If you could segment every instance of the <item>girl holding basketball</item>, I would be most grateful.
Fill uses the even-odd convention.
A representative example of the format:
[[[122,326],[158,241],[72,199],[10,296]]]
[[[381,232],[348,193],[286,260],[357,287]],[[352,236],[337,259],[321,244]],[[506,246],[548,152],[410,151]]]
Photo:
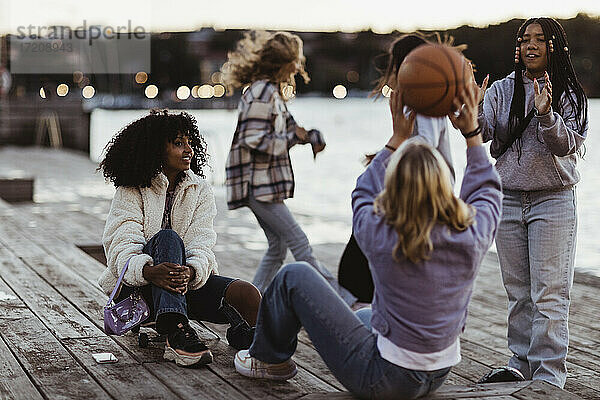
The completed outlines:
[[[353,195],[353,231],[369,262],[376,290],[370,326],[363,324],[317,272],[304,262],[286,265],[277,275],[265,293],[260,307],[255,337],[251,349],[238,352],[234,361],[236,370],[247,377],[287,380],[296,374],[296,366],[291,358],[296,348],[297,334],[303,325],[317,350],[338,380],[353,394],[361,398],[394,399],[410,399],[424,396],[440,387],[453,366],[460,361],[459,335],[464,327],[468,304],[479,265],[493,239],[500,215],[501,195],[499,177],[485,153],[477,125],[477,89],[473,83],[454,102],[461,110],[458,116],[451,116],[456,127],[467,136],[467,166],[459,199],[453,193],[446,162],[435,148],[419,138],[412,138],[414,114],[405,115],[400,87],[393,92],[390,103],[393,121],[393,134],[383,149],[378,153],[358,180]]]
[[[338,277],[340,284],[347,288],[356,296],[360,302],[371,303],[374,289],[371,275],[369,270],[368,263],[356,241],[353,234],[344,250],[339,264]],[[416,32],[409,34],[405,34],[394,40],[385,56],[387,60],[385,68],[375,87],[371,93],[372,96],[378,97],[386,86],[392,89],[396,89],[396,77],[403,61],[410,52],[422,45],[432,43],[427,37]],[[446,116],[438,117],[430,117],[420,114],[416,114],[412,135],[420,137],[437,149],[445,161],[450,173],[451,186],[454,185],[455,178],[449,138],[448,120]],[[366,155],[367,164],[376,155]],[[466,46],[460,45],[453,48],[462,51]],[[452,44],[452,38],[448,38],[450,44]],[[360,311],[361,316],[365,313]]]
[[[566,380],[566,358],[568,346],[568,316],[573,278],[577,223],[575,186],[580,178],[576,166],[588,130],[587,100],[571,63],[566,35],[561,25],[553,19],[542,17],[527,20],[517,31],[514,71],[504,79],[494,82],[486,92],[483,84],[480,95],[485,92],[484,102],[478,114],[484,140],[491,141],[491,154],[497,160],[496,167],[502,179],[504,196],[502,217],[496,241],[503,281],[508,297],[508,345],[513,354],[508,365],[518,369],[526,379],[541,379],[562,388]]]

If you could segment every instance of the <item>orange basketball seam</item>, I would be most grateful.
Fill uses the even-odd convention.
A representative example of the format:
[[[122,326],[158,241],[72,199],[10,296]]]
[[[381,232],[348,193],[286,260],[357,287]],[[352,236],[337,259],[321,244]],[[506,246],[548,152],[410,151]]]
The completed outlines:
[[[450,55],[447,48],[443,47],[442,48],[442,52],[449,62],[455,79],[455,82],[458,82],[458,75],[456,70],[454,61]],[[455,85],[455,98],[458,94],[458,85]]]

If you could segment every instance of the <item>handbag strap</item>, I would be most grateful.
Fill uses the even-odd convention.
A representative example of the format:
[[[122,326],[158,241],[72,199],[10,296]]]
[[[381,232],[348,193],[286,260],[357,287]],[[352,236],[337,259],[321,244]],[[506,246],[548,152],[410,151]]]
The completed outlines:
[[[106,305],[106,307],[110,306],[120,286],[123,279],[125,273],[128,267],[131,257],[127,260],[127,261],[124,267],[110,296]]]

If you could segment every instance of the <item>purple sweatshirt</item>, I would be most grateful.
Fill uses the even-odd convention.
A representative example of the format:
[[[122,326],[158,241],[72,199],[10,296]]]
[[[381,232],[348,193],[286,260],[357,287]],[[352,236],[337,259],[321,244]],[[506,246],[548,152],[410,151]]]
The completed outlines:
[[[475,222],[464,231],[460,232],[439,224],[432,229],[431,238],[434,247],[429,259],[415,265],[400,253],[400,263],[392,258],[392,251],[397,242],[397,234],[392,226],[386,223],[383,217],[373,212],[374,199],[383,188],[385,171],[391,152],[386,149],[380,151],[366,170],[358,179],[356,188],[352,195],[354,235],[360,247],[368,259],[375,287],[371,325],[381,334],[399,347],[419,353],[430,353],[442,350],[453,344],[464,328],[468,306],[477,272],[484,256],[494,239],[500,216],[502,196],[499,175],[489,161],[483,146],[467,148],[467,164],[459,197],[476,209]]]

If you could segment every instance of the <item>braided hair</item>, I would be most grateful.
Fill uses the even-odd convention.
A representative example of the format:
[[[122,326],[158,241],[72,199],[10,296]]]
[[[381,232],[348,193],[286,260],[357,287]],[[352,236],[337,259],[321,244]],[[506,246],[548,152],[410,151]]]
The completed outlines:
[[[526,20],[518,30],[515,46],[520,46],[519,38],[522,38],[527,26],[536,23],[540,25],[544,34],[546,44],[547,64],[547,70],[553,89],[552,108],[564,117],[564,110],[560,100],[565,93],[572,110],[575,112],[577,130],[580,134],[584,132],[588,117],[588,103],[583,89],[576,76],[570,57],[566,34],[559,22],[554,19],[546,17],[539,17]],[[525,91],[523,81],[523,74],[525,67],[520,56],[515,66],[515,75],[513,95],[510,108],[508,132],[514,138],[520,158],[522,145],[522,122],[525,118]],[[581,156],[584,152],[583,147],[576,152]]]
[[[161,172],[165,154],[167,141],[173,143],[179,134],[188,136],[194,155],[191,161],[191,170],[203,178],[205,177],[202,168],[208,164],[207,144],[200,134],[194,117],[185,112],[171,114],[166,110],[152,110],[149,115],[132,122],[115,135],[107,145],[105,149],[105,155],[98,168],[103,174],[107,181],[112,181],[116,187],[150,187],[153,179]]]

